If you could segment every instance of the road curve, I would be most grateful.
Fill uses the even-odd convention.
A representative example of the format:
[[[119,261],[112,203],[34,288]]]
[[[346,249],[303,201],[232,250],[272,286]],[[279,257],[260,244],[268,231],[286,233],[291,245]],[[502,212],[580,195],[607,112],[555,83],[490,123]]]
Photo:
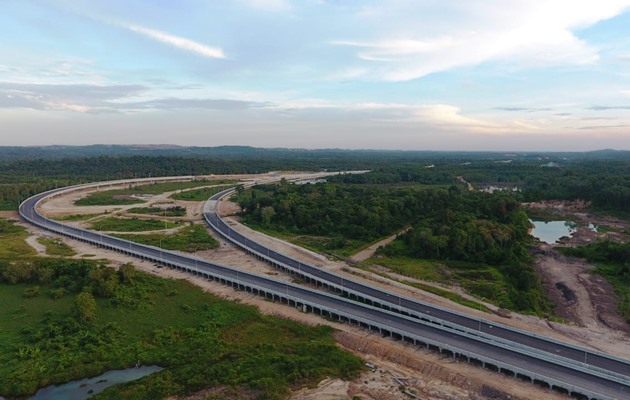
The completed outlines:
[[[388,305],[387,309],[398,311],[423,319],[429,318],[432,322],[441,323],[455,329],[464,328],[469,331],[476,331],[492,337],[504,343],[513,343],[546,353],[551,357],[561,357],[571,361],[578,362],[593,368],[607,371],[625,381],[630,382],[630,361],[523,331],[503,325],[469,316],[391,293],[318,268],[273,250],[232,229],[217,213],[216,207],[208,202],[204,211],[207,222],[217,232],[235,244],[277,264],[287,267],[299,275],[305,274],[338,287],[341,293],[346,292],[365,296],[361,299],[376,299],[382,304]],[[229,189],[210,197],[209,202],[215,202],[234,191]]]
[[[620,399],[630,397],[630,385],[623,384],[602,376],[596,376],[587,370],[583,371],[573,365],[546,360],[526,351],[520,351],[448,328],[424,322],[395,313],[358,303],[336,296],[252,274],[238,271],[229,267],[149,246],[142,245],[95,232],[78,228],[47,219],[38,213],[36,207],[40,200],[65,190],[58,189],[31,197],[20,205],[19,212],[24,220],[38,226],[75,239],[114,250],[207,277],[233,283],[251,290],[262,291],[302,306],[328,313],[371,328],[417,343],[431,344],[457,354],[511,371],[523,377],[540,380],[575,393],[580,393],[592,398],[605,399]]]

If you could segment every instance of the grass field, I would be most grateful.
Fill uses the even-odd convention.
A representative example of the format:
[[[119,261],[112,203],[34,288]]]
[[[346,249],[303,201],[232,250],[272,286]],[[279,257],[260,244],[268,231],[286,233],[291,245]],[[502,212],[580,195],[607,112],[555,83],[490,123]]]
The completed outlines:
[[[0,258],[21,258],[35,255],[36,251],[24,241],[29,235],[23,227],[17,225],[11,220],[0,218]]]
[[[179,222],[175,222],[155,220],[146,220],[135,218],[124,218],[108,217],[92,223],[91,229],[99,231],[128,232],[136,232],[157,230],[170,229],[175,228],[181,225]]]
[[[497,269],[492,266],[461,262],[436,261],[410,258],[406,257],[391,257],[377,256],[367,260],[367,264],[374,264],[383,266],[401,275],[432,282],[447,284],[457,283],[470,294],[476,296],[501,307],[507,289],[505,279]],[[427,285],[405,282],[419,288],[450,299],[464,305],[470,301],[456,294]],[[479,309],[479,304],[475,303],[470,307]]]
[[[163,248],[169,250],[176,250],[190,252],[194,252],[216,248],[220,245],[213,237],[209,235],[206,229],[203,225],[197,225],[187,226],[174,234],[164,235],[159,234],[139,235],[114,235],[121,238],[139,243]]]
[[[136,207],[128,209],[127,212],[133,214],[141,214],[156,215],[168,217],[182,217],[186,215],[186,209],[182,207],[176,206],[163,208],[159,207]]]
[[[234,186],[230,184],[226,184],[215,187],[205,188],[193,190],[185,191],[174,194],[170,197],[176,200],[191,201],[205,201],[209,198],[215,194],[232,186]]]
[[[89,220],[89,219],[97,217],[103,214],[73,214],[71,215],[67,215],[56,217],[51,218],[58,221],[70,221],[68,222],[77,221],[82,221]]]
[[[69,246],[60,239],[56,239],[44,237],[41,237],[37,239],[38,242],[46,247],[46,254],[55,256],[59,256],[70,257],[76,255],[76,252]]]
[[[229,388],[236,398],[283,399],[291,388],[316,385],[320,380],[329,377],[353,378],[362,368],[362,360],[337,348],[331,337],[329,327],[309,327],[272,316],[263,316],[253,307],[221,300],[204,292],[186,281],[161,279],[126,267],[124,273],[88,262],[57,259],[40,260],[32,267],[0,263],[0,320],[0,395],[11,397],[26,396],[47,385],[97,375],[108,370],[130,367],[139,362],[145,365],[161,365],[164,370],[134,382],[109,388],[94,399],[159,399],[171,396],[183,396],[208,387]],[[94,293],[95,306],[89,320],[79,316],[75,303],[81,291]],[[8,283],[7,278],[16,275],[24,282],[43,276],[39,283]]]
[[[126,189],[120,189],[96,192],[92,193],[86,197],[75,202],[75,205],[82,206],[125,205],[145,203],[145,200],[128,198],[133,195],[156,195],[169,192],[203,186],[235,182],[230,180],[194,180],[196,181],[178,182],[168,182],[140,185],[131,185]]]

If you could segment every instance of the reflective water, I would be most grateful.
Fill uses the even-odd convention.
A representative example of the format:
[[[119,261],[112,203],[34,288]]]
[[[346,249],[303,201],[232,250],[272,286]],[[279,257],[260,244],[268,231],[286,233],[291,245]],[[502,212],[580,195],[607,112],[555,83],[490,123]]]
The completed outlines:
[[[571,236],[577,229],[577,225],[571,221],[541,221],[529,220],[534,226],[531,235],[537,238],[542,242],[550,244],[554,244],[561,238],[565,236]],[[594,227],[590,228],[594,230]]]
[[[117,384],[136,380],[163,369],[161,367],[153,365],[154,366],[143,366],[121,370],[113,370],[96,377],[73,381],[58,386],[52,385],[39,390],[30,400],[82,400],[87,399],[109,387]]]

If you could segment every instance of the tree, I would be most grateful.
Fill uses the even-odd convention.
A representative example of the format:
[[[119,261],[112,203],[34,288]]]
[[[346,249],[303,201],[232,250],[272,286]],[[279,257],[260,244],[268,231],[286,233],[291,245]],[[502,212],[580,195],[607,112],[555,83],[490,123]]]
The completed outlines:
[[[126,263],[119,268],[118,273],[121,283],[132,283],[136,273],[135,267],[130,263]]]
[[[73,313],[75,317],[78,321],[83,322],[89,322],[93,321],[96,317],[96,304],[95,300],[93,296],[90,292],[82,292],[75,297],[73,308]]]

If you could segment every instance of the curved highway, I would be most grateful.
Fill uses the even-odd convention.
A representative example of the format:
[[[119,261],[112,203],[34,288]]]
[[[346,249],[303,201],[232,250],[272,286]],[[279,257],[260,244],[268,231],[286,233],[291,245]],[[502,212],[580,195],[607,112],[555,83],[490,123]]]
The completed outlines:
[[[222,236],[241,247],[258,255],[299,275],[304,275],[334,285],[337,291],[355,294],[364,300],[378,301],[380,306],[387,305],[387,309],[400,312],[422,319],[445,325],[455,329],[464,328],[469,331],[476,331],[495,338],[504,343],[511,342],[547,353],[554,357],[561,357],[610,372],[630,382],[630,361],[598,352],[539,336],[503,325],[479,319],[387,292],[304,263],[273,250],[232,229],[225,221],[218,216],[216,208],[209,204],[205,208],[205,217],[210,226]],[[234,191],[229,189],[210,197],[209,202],[217,201]]]
[[[325,293],[295,285],[277,281],[265,277],[239,271],[203,260],[154,247],[142,245],[121,239],[67,225],[45,218],[36,211],[37,204],[46,197],[54,195],[66,189],[58,189],[31,197],[20,205],[19,212],[23,219],[35,225],[79,240],[180,269],[260,294],[265,293],[291,304],[346,320],[418,344],[430,345],[473,360],[486,364],[520,377],[525,377],[592,398],[603,399],[621,399],[630,397],[630,385],[619,382],[611,377],[599,375],[583,368],[577,363],[566,362],[551,358],[545,358],[528,351],[511,348],[477,336],[468,335],[460,331],[436,325]]]

